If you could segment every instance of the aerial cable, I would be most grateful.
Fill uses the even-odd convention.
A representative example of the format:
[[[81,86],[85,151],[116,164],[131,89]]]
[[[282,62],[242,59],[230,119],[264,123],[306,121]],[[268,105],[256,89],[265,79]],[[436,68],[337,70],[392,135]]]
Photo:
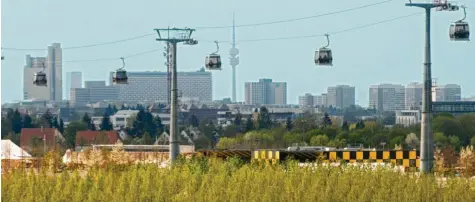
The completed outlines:
[[[348,9],[326,13],[310,16],[303,17],[284,20],[266,22],[256,23],[237,25],[234,27],[251,27],[267,25],[273,24],[284,23],[315,18],[338,14],[370,7],[390,2],[395,0],[386,0],[375,3],[369,4],[357,7]],[[61,49],[66,50],[70,50],[77,49],[94,47],[124,42],[138,39],[154,35],[157,33],[149,33],[143,35],[112,41],[95,44],[84,45],[80,46],[64,47]],[[2,47],[2,50],[21,51],[43,51],[48,49],[46,48],[20,48],[6,47]],[[225,26],[206,26],[196,27],[196,29],[217,29],[232,28],[232,25],[227,25]]]
[[[411,14],[390,19],[385,20],[372,23],[355,27],[328,33],[330,35],[334,35],[347,32],[364,28],[393,21],[410,17],[424,13],[422,12],[417,12],[419,13],[415,13]],[[255,39],[243,40],[239,40],[238,43],[255,42],[265,41],[284,40],[293,39],[312,38],[321,36],[325,36],[325,34],[312,34],[314,35],[295,36],[287,37],[265,38]],[[84,62],[93,62],[108,61],[117,60],[117,58],[100,58],[96,59],[74,60],[66,61],[62,61],[63,63]],[[138,56],[154,52],[160,51],[162,49],[154,49],[152,50],[146,51],[124,56],[124,58],[129,58]],[[214,41],[198,40],[201,41],[213,43],[215,43],[218,41]],[[229,41],[220,41],[223,42],[231,42]]]
[[[112,41],[95,44],[85,45],[80,46],[64,47],[60,48],[63,50],[68,50],[77,49],[94,47],[112,44],[120,43],[124,42],[138,39],[154,35],[156,34],[154,33],[150,34],[147,34],[133,37],[129,37],[129,38]],[[23,51],[43,51],[48,49],[46,48],[32,48],[34,49],[28,48],[15,48],[3,47],[0,49],[4,50]]]
[[[314,18],[317,18],[331,15],[343,13],[347,12],[361,9],[374,6],[381,4],[387,3],[392,1],[394,0],[387,0],[379,2],[365,5],[353,8],[336,11],[332,12],[326,13],[310,16],[303,17],[284,20],[266,22],[256,23],[237,25],[234,26],[236,27],[250,27],[268,25],[273,24],[284,23],[303,20]],[[232,28],[233,26],[234,25],[226,25],[222,26],[210,26],[196,27],[196,29],[215,29]]]
[[[423,12],[417,12],[419,13],[415,13],[407,15],[389,19],[372,23],[355,27],[328,33],[328,34],[333,35],[334,35],[347,32],[364,28],[369,27],[376,25],[385,23],[402,19],[414,16],[423,14]],[[293,39],[312,38],[321,36],[325,36],[325,34],[315,34],[311,35],[296,36],[286,37],[266,38],[257,39],[243,40],[239,40],[238,43],[254,42],[265,41],[284,40]]]

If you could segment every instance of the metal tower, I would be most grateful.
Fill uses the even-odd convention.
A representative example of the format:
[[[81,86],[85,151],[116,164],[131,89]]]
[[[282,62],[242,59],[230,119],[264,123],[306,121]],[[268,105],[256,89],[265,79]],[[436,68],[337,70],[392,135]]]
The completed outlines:
[[[414,3],[410,0],[410,3],[406,3],[406,6],[424,8],[426,17],[425,20],[425,56],[423,76],[423,85],[424,83],[422,98],[423,96],[422,103],[421,130],[421,135],[420,156],[421,160],[420,167],[420,171],[424,173],[431,172],[434,164],[434,140],[433,136],[431,123],[432,117],[432,88],[431,65],[431,53],[430,34],[431,20],[430,16],[432,8],[435,8],[440,11],[445,10],[451,11],[458,10],[458,7],[452,5],[446,1],[436,0],[432,3]]]
[[[171,163],[175,161],[179,154],[179,146],[178,121],[178,106],[177,71],[177,44],[182,42],[188,45],[195,45],[199,42],[191,38],[191,34],[196,30],[187,28],[183,29],[175,28],[169,28],[165,29],[155,29],[158,35],[157,41],[165,41],[169,45],[170,51],[170,55],[169,68],[171,71],[171,98],[170,121],[170,150],[169,154]],[[160,34],[164,32],[168,32],[168,36],[163,36]],[[173,33],[172,37],[169,33]]]
[[[166,62],[163,64],[166,66],[167,70],[167,89],[171,89],[171,82],[170,65],[170,46],[167,42],[164,48],[163,56],[165,57]],[[171,101],[170,102],[171,98],[170,91],[168,90],[167,93],[167,104],[170,105]]]
[[[232,67],[232,100],[233,102],[237,102],[236,93],[236,67],[239,63],[239,57],[236,56],[239,54],[239,50],[236,48],[235,33],[235,25],[234,12],[233,14],[233,40],[232,47],[230,50],[230,64]]]

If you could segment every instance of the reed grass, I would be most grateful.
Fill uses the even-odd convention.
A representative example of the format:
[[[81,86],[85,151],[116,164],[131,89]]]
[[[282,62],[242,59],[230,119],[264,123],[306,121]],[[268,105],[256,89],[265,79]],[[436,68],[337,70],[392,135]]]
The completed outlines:
[[[121,166],[111,165],[89,169],[85,174],[81,170],[65,171],[55,174],[51,174],[44,170],[37,173],[30,172],[26,173],[20,170],[2,175],[2,201],[125,201],[205,201],[209,202],[218,201],[323,201],[386,201],[475,201],[475,181],[468,178],[458,177],[447,178],[443,183],[437,178],[432,175],[401,174],[390,169],[379,168],[375,170],[350,166],[336,167],[317,166],[300,168],[296,162],[290,161],[273,166],[247,164],[235,158],[225,160],[201,158],[182,159],[172,167],[161,168],[153,164],[145,164]]]

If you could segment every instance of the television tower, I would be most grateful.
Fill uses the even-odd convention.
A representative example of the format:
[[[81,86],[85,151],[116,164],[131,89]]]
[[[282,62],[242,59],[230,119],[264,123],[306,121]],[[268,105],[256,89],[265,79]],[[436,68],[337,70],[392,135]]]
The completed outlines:
[[[236,97],[236,67],[239,63],[239,57],[236,56],[239,54],[239,51],[236,47],[235,34],[235,25],[234,12],[233,14],[233,38],[232,47],[230,50],[230,64],[232,67],[232,100],[233,102],[237,102]]]

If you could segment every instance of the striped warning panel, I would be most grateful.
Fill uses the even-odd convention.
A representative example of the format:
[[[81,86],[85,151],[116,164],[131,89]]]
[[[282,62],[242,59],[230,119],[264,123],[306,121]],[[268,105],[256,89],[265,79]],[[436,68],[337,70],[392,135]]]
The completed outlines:
[[[414,150],[388,151],[323,151],[319,152],[311,151],[287,151],[265,150],[257,150],[252,152],[252,159],[257,160],[272,160],[277,161],[290,158],[297,160],[301,162],[322,160],[328,162],[344,161],[350,163],[389,163],[403,166],[407,168],[419,168],[420,162],[419,155],[419,151]]]

